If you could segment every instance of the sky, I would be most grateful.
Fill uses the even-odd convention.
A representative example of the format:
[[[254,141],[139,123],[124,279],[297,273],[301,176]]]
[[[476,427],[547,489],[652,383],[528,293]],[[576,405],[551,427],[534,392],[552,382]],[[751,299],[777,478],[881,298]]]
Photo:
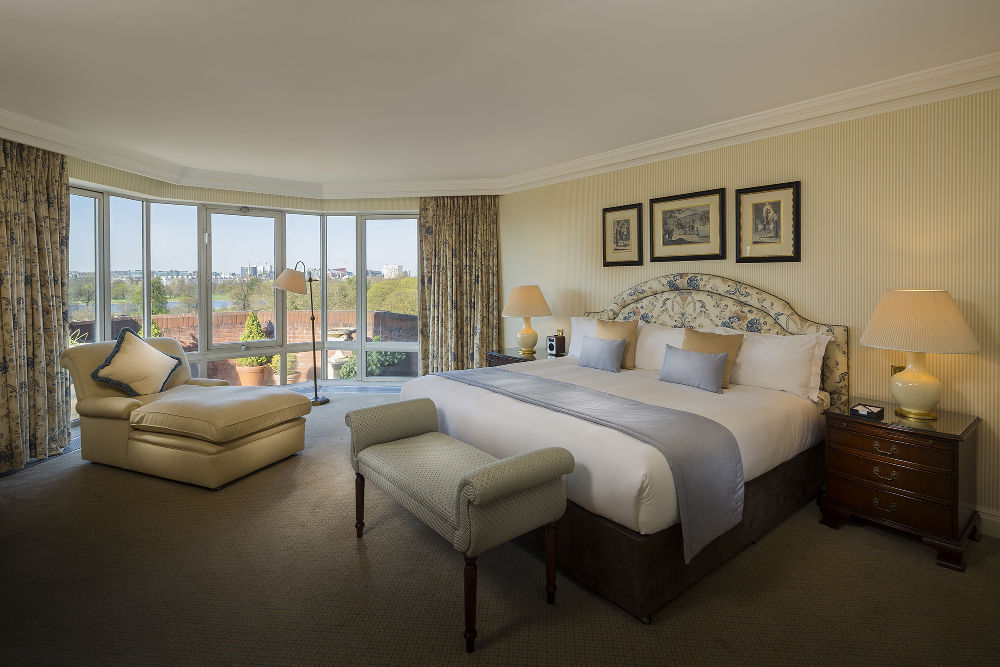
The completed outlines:
[[[241,266],[274,264],[274,224],[272,219],[249,215],[216,214],[212,214],[212,271],[239,273]],[[151,268],[155,271],[174,269],[188,271],[197,269],[197,207],[192,205],[152,203],[150,212]],[[367,220],[367,268],[381,271],[384,264],[400,264],[413,276],[417,270],[417,231],[415,218],[407,219]],[[111,271],[142,268],[142,202],[119,197],[109,197]],[[72,194],[70,208],[70,271],[94,271],[95,206],[91,198]],[[320,267],[320,216],[288,213],[286,217],[286,253],[288,265],[292,266],[301,258],[309,268]],[[328,266],[356,271],[355,216],[328,216]]]

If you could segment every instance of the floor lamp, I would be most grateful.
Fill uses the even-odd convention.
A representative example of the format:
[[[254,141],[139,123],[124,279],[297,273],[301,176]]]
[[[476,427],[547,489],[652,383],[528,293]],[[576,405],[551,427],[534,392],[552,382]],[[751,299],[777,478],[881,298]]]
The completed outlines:
[[[285,268],[274,282],[274,286],[279,289],[300,294],[307,294],[306,283],[308,283],[308,291],[310,298],[310,314],[312,339],[314,390],[314,397],[311,401],[312,405],[323,405],[330,402],[329,398],[318,394],[318,366],[316,354],[316,343],[315,316],[313,298],[313,283],[319,281],[310,274],[306,279],[305,272],[306,267],[303,261],[297,261],[294,268]],[[304,267],[302,271],[297,270],[299,263]]]

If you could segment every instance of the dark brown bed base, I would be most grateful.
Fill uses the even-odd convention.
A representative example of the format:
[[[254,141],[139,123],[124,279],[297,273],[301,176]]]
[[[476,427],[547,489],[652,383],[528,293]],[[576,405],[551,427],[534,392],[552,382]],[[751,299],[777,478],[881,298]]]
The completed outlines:
[[[684,564],[680,524],[676,524],[653,535],[642,535],[569,502],[565,515],[558,521],[558,568],[566,575],[617,604],[636,617],[644,619],[680,593],[734,556],[818,495],[823,479],[823,447],[821,443],[746,484],[743,519],[739,524],[704,548],[688,565]],[[536,553],[544,554],[544,536],[535,531],[518,539]]]

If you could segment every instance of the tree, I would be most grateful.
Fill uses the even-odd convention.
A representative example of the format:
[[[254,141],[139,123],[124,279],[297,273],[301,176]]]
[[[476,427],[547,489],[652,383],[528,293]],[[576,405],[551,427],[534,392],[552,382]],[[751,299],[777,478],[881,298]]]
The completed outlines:
[[[273,287],[270,281],[266,282],[259,278],[253,276],[238,279],[230,285],[229,296],[232,301],[231,308],[237,311],[251,310],[252,308],[268,306],[269,298],[273,293]]]
[[[71,301],[78,303],[83,304],[84,309],[89,309],[96,297],[95,279],[93,274],[84,274],[75,278],[71,278],[69,292]]]
[[[256,313],[251,311],[246,319],[245,324],[244,331],[240,339],[242,341],[256,341],[265,339],[265,333],[258,317]],[[240,358],[236,360],[237,365],[251,367],[268,365],[271,361],[273,356],[253,356]]]
[[[172,296],[178,303],[177,311],[185,313],[197,311],[197,287],[194,281],[178,280],[172,282],[171,287]]]
[[[162,337],[164,334],[154,319],[151,324],[149,337]],[[138,335],[142,338],[147,336],[144,333],[144,328],[140,328]]]
[[[162,279],[158,276],[153,276],[150,282],[150,298],[152,314],[164,314],[169,312],[167,290]],[[130,299],[134,308],[134,312],[142,312],[143,289],[141,284],[136,284],[133,288]]]

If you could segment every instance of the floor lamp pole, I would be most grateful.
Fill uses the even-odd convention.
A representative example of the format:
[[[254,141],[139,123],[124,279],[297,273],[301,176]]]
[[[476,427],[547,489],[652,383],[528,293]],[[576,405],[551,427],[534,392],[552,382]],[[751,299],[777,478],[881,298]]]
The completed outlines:
[[[314,385],[314,397],[311,401],[311,405],[323,405],[330,402],[330,398],[318,395],[318,374],[319,370],[317,361],[316,348],[315,314],[313,296],[313,283],[318,280],[310,275],[307,280],[309,286],[312,340],[313,367]]]

